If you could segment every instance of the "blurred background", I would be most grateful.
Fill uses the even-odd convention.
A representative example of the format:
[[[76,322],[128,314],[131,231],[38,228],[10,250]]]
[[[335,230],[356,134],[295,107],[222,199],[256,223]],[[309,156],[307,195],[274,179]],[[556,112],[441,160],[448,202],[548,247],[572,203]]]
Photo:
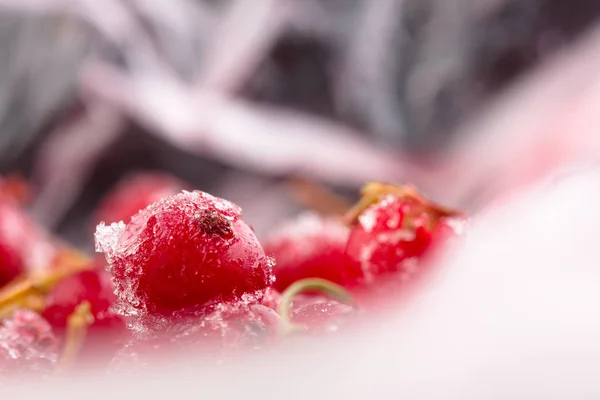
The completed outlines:
[[[489,103],[549,57],[575,42],[600,17],[600,2],[591,0],[232,0],[0,0],[0,174],[24,176],[33,186],[32,213],[42,224],[86,249],[92,248],[90,215],[104,194],[126,175],[140,171],[167,171],[197,188],[237,202],[259,235],[304,208],[318,208],[331,213],[343,201],[354,201],[362,184],[370,179],[399,182],[412,179],[410,165],[432,165],[460,138],[461,126],[486,108]]]

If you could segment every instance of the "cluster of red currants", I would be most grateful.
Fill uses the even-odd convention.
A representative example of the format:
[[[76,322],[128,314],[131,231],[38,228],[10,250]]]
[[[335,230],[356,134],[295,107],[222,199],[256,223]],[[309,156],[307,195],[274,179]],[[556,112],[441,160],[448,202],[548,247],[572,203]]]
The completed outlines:
[[[322,216],[308,212],[285,224],[261,241],[243,220],[241,209],[231,202],[200,191],[190,191],[177,179],[160,174],[142,174],[127,179],[106,197],[95,214],[97,257],[91,258],[45,232],[28,217],[23,207],[23,198],[15,195],[14,185],[0,185],[0,376],[34,373],[50,374],[76,364],[89,363],[111,370],[151,365],[161,356],[173,356],[173,352],[196,353],[206,359],[223,357],[249,349],[262,349],[294,334],[323,334],[348,327],[362,311],[376,311],[381,298],[403,293],[426,268],[432,249],[457,234],[465,216],[436,205],[409,186],[394,186],[374,183],[364,186],[361,200],[343,216]]]

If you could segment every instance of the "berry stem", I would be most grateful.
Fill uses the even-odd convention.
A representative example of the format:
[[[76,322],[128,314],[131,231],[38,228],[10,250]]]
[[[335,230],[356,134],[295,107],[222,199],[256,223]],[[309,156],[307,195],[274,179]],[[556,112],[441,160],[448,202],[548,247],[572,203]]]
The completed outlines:
[[[91,312],[91,307],[88,301],[84,301],[77,306],[73,312],[69,316],[67,322],[67,329],[65,343],[59,363],[58,371],[63,371],[72,367],[76,360],[84,343],[87,333],[88,326],[94,322],[94,318]]]
[[[291,322],[291,308],[294,297],[302,293],[316,291],[322,293],[347,304],[352,304],[353,300],[351,294],[343,287],[327,280],[319,278],[306,278],[295,282],[282,292],[278,310],[287,331],[292,332],[303,328]]]
[[[33,273],[28,276],[18,278],[0,290],[0,319],[9,314],[14,308],[26,305],[32,297],[40,296],[45,294],[57,283],[68,276],[89,268],[90,264],[88,257],[74,250],[70,250],[63,255],[58,264],[50,268],[43,269],[43,272]]]
[[[356,224],[360,215],[364,211],[370,206],[379,202],[383,196],[388,195],[396,195],[396,196],[409,199],[423,206],[433,218],[436,222],[440,217],[459,216],[465,213],[444,207],[434,202],[423,195],[413,185],[402,185],[398,186],[379,182],[368,182],[361,190],[361,199],[344,215],[344,222],[351,226]]]

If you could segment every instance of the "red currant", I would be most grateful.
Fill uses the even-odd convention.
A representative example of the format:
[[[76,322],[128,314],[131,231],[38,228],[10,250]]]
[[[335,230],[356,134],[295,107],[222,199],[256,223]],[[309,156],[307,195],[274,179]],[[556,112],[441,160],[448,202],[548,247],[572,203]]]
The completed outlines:
[[[188,187],[185,183],[174,177],[164,173],[154,172],[142,172],[128,176],[119,182],[114,189],[109,192],[102,200],[97,209],[95,219],[96,223],[103,222],[108,223],[123,221],[127,224],[132,216],[149,205],[164,198],[178,193]]]
[[[432,236],[430,227],[433,221],[427,211],[419,204],[401,197],[390,194],[385,196],[377,203],[370,206],[359,215],[357,225],[352,229],[347,245],[347,253],[362,270],[366,281],[370,282],[376,277],[389,272],[398,273],[407,278],[416,271],[416,262],[424,253],[430,245]]]
[[[94,319],[93,327],[110,327],[123,325],[122,317],[111,312],[110,307],[115,303],[114,286],[111,281],[110,274],[102,269],[96,268],[80,272],[64,279],[55,285],[46,298],[46,306],[42,316],[55,328],[62,329],[66,327],[69,316],[81,302],[86,301],[90,304],[91,313]]]
[[[345,249],[349,233],[349,228],[333,218],[323,218],[313,214],[305,214],[282,226],[264,241],[265,252],[274,257],[276,263],[273,269],[276,279],[274,286],[277,290],[282,291],[296,281],[306,278],[321,278],[348,287],[353,286],[363,276],[360,267],[353,264],[346,254]]]
[[[105,252],[116,287],[116,293],[123,313],[134,316],[163,317],[192,315],[202,311],[207,305],[228,301],[243,300],[248,302],[262,299],[265,290],[273,281],[271,261],[265,254],[252,229],[242,221],[240,208],[235,204],[200,191],[185,192],[166,198],[137,213],[127,225],[114,224],[108,229],[102,224],[97,228],[98,247]],[[151,325],[137,318],[147,329]]]
[[[94,322],[88,327],[81,352],[77,357],[78,364],[89,363],[98,364],[102,362],[108,362],[112,356],[130,335],[122,317],[112,312],[111,308],[116,300],[110,274],[100,266],[67,277],[54,286],[46,298],[46,306],[42,314],[61,336],[64,335],[70,317],[78,305],[85,301],[89,304],[91,316]]]
[[[58,360],[58,343],[49,324],[35,312],[25,309],[16,311],[0,325],[0,374],[5,375],[21,375],[31,373],[48,373],[52,371]]]

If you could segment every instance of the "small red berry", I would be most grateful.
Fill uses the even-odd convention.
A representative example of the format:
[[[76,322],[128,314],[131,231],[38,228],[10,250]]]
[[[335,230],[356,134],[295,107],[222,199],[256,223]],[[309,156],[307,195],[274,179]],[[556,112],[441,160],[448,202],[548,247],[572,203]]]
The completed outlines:
[[[32,373],[41,374],[52,372],[58,360],[58,342],[49,324],[35,312],[25,309],[16,311],[0,325],[0,375],[7,376],[21,376]]]
[[[166,317],[192,315],[204,309],[208,305],[227,301],[261,299],[265,290],[272,282],[271,261],[265,254],[251,228],[242,221],[240,208],[235,204],[200,191],[189,192],[184,191],[177,195],[169,197],[151,205],[134,216],[128,225],[114,224],[107,229],[102,223],[97,229],[97,245],[105,252],[116,287],[116,293],[123,313],[134,316]]]
[[[124,319],[119,315],[112,312],[111,308],[116,300],[110,274],[102,268],[96,268],[83,271],[65,278],[53,287],[46,299],[46,306],[42,314],[45,319],[54,327],[57,333],[64,335],[67,328],[69,318],[81,303],[88,302],[90,309],[90,313],[93,318],[92,324],[88,327],[81,352],[77,358],[79,363],[86,362],[97,364],[104,361],[108,362],[112,356],[130,335],[126,327]]]
[[[102,200],[97,209],[95,219],[96,224],[100,222],[104,222],[108,224],[121,221],[128,222],[132,216],[149,205],[160,200],[165,197],[177,194],[188,186],[177,178],[164,173],[154,172],[141,172],[128,176],[119,182]]]
[[[405,278],[410,277],[416,270],[416,260],[425,253],[432,241],[431,229],[432,219],[427,210],[421,205],[409,199],[390,194],[382,197],[379,202],[368,207],[358,216],[358,223],[351,231],[347,245],[347,253],[352,259],[363,271],[366,282],[370,282],[375,278],[383,274],[392,272],[401,274]]]
[[[46,298],[46,306],[42,315],[55,328],[62,329],[66,327],[68,318],[79,304],[86,300],[90,305],[90,310],[94,320],[92,327],[121,327],[124,323],[122,317],[111,312],[110,309],[116,300],[110,274],[102,269],[97,268],[80,272],[64,279],[55,285]]]
[[[321,278],[348,287],[354,286],[362,276],[361,268],[351,262],[345,251],[349,233],[349,228],[336,219],[330,218],[325,218],[312,214],[304,214],[289,222],[272,233],[264,242],[265,253],[274,257],[275,263],[273,269],[276,279],[274,286],[277,290],[282,291],[296,281],[306,278]]]

